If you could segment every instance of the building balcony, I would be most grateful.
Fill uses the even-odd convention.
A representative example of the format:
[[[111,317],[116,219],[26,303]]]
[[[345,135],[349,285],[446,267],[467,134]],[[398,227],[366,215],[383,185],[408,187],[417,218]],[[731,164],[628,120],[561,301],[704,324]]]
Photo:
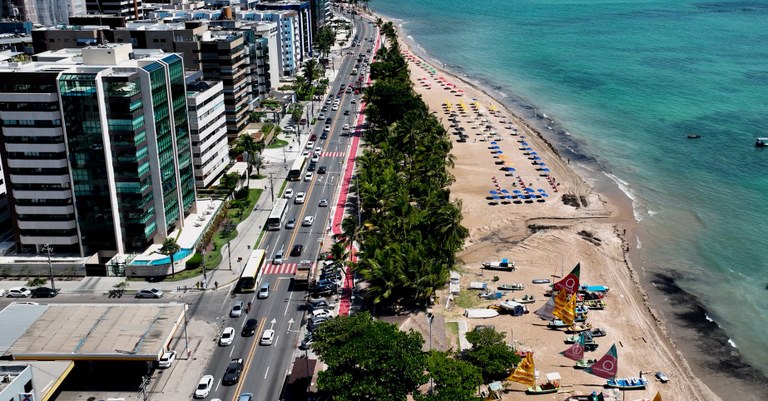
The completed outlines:
[[[65,152],[66,148],[64,143],[47,144],[33,143],[7,143],[6,148],[7,152],[29,152],[52,153],[58,153]]]
[[[12,159],[8,158],[8,166],[11,168],[64,168],[68,166],[67,160],[63,159]]]
[[[65,230],[74,229],[78,226],[74,220],[64,221],[28,221],[18,220],[17,224],[20,229],[37,230]]]
[[[10,174],[11,182],[21,184],[70,184],[70,179],[69,175],[22,175]]]
[[[61,127],[42,128],[36,127],[4,127],[3,130],[4,135],[8,137],[24,137],[28,136],[43,137],[55,137],[64,135],[63,128]]]
[[[10,93],[6,92],[4,93],[0,93],[0,102],[58,102],[58,96],[56,92],[46,93],[28,93],[16,92]]]
[[[22,244],[30,246],[35,245],[43,245],[47,244],[52,245],[75,245],[79,243],[77,235],[65,236],[47,236],[41,235],[39,236],[21,235],[20,240]]]
[[[74,213],[74,205],[56,206],[20,206],[16,205],[15,207],[17,214],[34,214],[57,215],[66,215]]]
[[[62,189],[60,190],[43,190],[37,191],[13,190],[13,194],[14,198],[19,199],[69,199],[73,196],[72,192],[68,189]]]

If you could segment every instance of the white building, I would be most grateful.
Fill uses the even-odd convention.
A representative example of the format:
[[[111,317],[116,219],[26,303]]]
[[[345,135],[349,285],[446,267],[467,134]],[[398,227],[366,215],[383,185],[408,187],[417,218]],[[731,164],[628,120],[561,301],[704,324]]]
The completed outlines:
[[[195,183],[198,188],[205,188],[212,184],[226,169],[230,162],[228,146],[223,86],[222,81],[205,81],[201,80],[187,84],[187,101],[189,116]]]

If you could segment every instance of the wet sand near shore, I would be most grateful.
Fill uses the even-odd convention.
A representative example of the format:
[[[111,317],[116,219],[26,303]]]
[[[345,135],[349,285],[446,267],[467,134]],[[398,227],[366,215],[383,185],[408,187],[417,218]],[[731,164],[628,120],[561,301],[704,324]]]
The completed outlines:
[[[462,294],[446,306],[447,290],[439,294],[434,312],[451,319],[463,319],[464,307],[486,307],[500,302],[483,300],[468,286],[471,281],[483,281],[491,289],[503,283],[524,283],[525,290],[506,293],[503,299],[532,295],[537,300],[527,308],[532,312],[544,304],[547,285],[532,284],[532,280],[545,278],[554,281],[580,263],[582,284],[605,285],[611,288],[606,298],[607,309],[589,312],[588,322],[607,331],[607,336],[597,339],[598,349],[584,357],[597,360],[615,343],[618,350],[619,377],[637,377],[640,371],[650,382],[646,389],[627,393],[626,400],[652,399],[658,391],[665,400],[721,400],[693,375],[685,359],[669,338],[663,323],[648,303],[629,258],[635,224],[629,202],[615,201],[621,194],[599,194],[573,170],[569,160],[561,158],[553,147],[525,121],[516,117],[491,96],[466,82],[441,70],[410,51],[406,38],[400,36],[400,46],[408,61],[415,90],[451,133],[455,163],[453,171],[456,181],[451,188],[453,198],[462,201],[463,223],[470,231],[465,250],[458,257],[463,261],[461,282]],[[573,361],[558,354],[567,348],[564,332],[547,329],[546,322],[531,313],[518,317],[503,315],[489,319],[469,319],[469,330],[478,324],[493,325],[521,350],[533,351],[536,368],[542,379],[546,373],[557,372],[563,377],[561,393],[549,399],[563,399],[568,394],[586,394],[601,390],[605,380],[573,368]],[[514,272],[482,270],[481,262],[509,258],[518,265]],[[502,400],[526,399],[524,385],[506,381]],[[664,385],[652,375],[660,369],[672,379]],[[466,137],[466,142],[459,142],[458,128]]]

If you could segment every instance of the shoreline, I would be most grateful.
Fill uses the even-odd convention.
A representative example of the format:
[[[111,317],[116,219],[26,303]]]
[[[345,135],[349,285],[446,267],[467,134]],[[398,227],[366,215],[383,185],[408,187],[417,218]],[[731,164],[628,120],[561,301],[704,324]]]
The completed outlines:
[[[660,337],[674,354],[675,359],[682,357],[683,361],[678,367],[684,374],[674,379],[689,382],[688,390],[692,387],[698,388],[699,397],[691,398],[691,393],[679,394],[690,399],[718,399],[693,373],[688,361],[670,337],[668,328],[642,284],[645,273],[637,270],[634,266],[642,266],[636,259],[637,240],[642,235],[635,217],[632,198],[619,185],[616,181],[606,174],[605,180],[595,176],[604,173],[600,170],[596,172],[584,166],[579,166],[579,162],[596,161],[566,146],[565,152],[574,157],[577,163],[564,162],[559,150],[552,143],[562,146],[553,136],[559,133],[550,130],[551,136],[535,125],[543,122],[534,108],[528,110],[540,120],[532,122],[512,111],[507,103],[499,100],[493,93],[498,93],[506,100],[508,96],[481,83],[473,82],[471,78],[450,71],[444,64],[432,58],[397,25],[402,50],[419,49],[415,54],[452,81],[462,83],[456,87],[461,87],[468,92],[474,91],[500,105],[502,113],[510,116],[521,128],[528,131],[549,148],[555,158],[587,188],[582,188],[577,184],[577,189],[592,195],[609,211],[608,215],[596,216],[581,216],[565,217],[564,220],[573,220],[572,224],[581,226],[608,225],[619,240],[623,256],[621,263],[629,276],[630,292],[634,293],[636,303],[641,306],[650,317],[649,322],[655,324]],[[470,252],[466,260],[471,260],[474,247],[484,241],[474,242],[476,235],[471,235],[467,248]],[[525,232],[513,245],[524,243],[537,234]],[[525,220],[526,226],[531,223],[556,219],[552,216],[531,219]],[[467,145],[454,143],[454,155],[461,160],[462,146]],[[414,66],[410,65],[414,85],[418,88],[419,83],[414,72]],[[440,108],[436,107],[425,99],[431,110],[440,112]],[[453,195],[465,201],[466,195],[456,196],[461,192],[452,190]],[[465,219],[473,213],[464,211]],[[544,116],[551,125],[552,120]],[[601,191],[595,191],[595,187],[599,187]],[[594,357],[598,357],[602,354],[598,352]],[[562,347],[557,344],[554,348]]]

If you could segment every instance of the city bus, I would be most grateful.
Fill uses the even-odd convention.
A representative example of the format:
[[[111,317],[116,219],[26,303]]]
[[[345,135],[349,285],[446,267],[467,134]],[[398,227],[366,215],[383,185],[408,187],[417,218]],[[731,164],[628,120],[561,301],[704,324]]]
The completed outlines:
[[[302,172],[306,163],[307,157],[305,156],[298,156],[294,162],[291,168],[288,173],[287,180],[292,181],[299,181],[301,178]]]
[[[238,282],[238,291],[242,293],[255,292],[256,284],[256,280],[259,272],[265,264],[266,256],[266,251],[263,249],[254,249],[251,253]]]
[[[282,224],[285,217],[288,205],[288,199],[280,198],[275,200],[273,208],[266,222],[266,230],[279,230]]]

